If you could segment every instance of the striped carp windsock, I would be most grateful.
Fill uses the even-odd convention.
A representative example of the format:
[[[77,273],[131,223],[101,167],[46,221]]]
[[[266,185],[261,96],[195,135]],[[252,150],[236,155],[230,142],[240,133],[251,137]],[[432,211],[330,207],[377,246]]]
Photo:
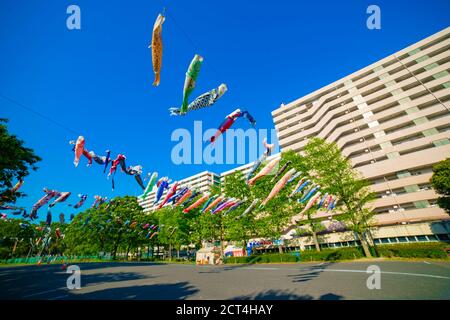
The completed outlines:
[[[303,172],[298,172],[294,174],[287,182],[288,185],[290,183],[299,177],[302,173]]]
[[[208,199],[210,195],[205,195],[192,204],[187,208],[183,210],[183,213],[187,213],[196,208],[202,204]]]
[[[197,77],[198,77],[203,59],[200,55],[196,54],[190,64],[187,73],[186,71],[186,76],[183,91],[183,99],[181,108],[179,113],[186,113],[188,110],[188,100],[190,95],[193,91],[195,89]]]
[[[177,192],[170,198],[168,202],[172,202],[172,205],[174,205],[178,199],[179,199],[187,192],[189,188],[188,187],[184,187],[182,188],[177,190]]]
[[[18,191],[23,184],[24,182],[24,180],[19,180],[14,186],[11,190],[11,193],[14,193]]]
[[[53,207],[56,203],[60,202],[64,202],[71,194],[71,192],[61,192],[58,196],[58,198],[52,202],[49,206],[49,207]]]
[[[271,172],[279,162],[280,160],[280,158],[276,158],[271,161],[264,167],[261,170],[255,177],[251,178],[248,182],[249,185],[254,185],[257,180],[263,177]]]
[[[176,193],[179,183],[177,182],[175,182],[170,189],[166,195],[163,201],[159,204],[158,209],[161,209],[167,202],[168,204],[169,199]]]
[[[261,207],[265,206],[267,203],[269,201],[277,195],[286,184],[287,182],[290,178],[295,172],[296,170],[293,168],[292,168],[277,182],[265,200],[261,203]]]
[[[175,206],[177,206],[183,203],[186,199],[192,195],[192,190],[189,189],[175,204]]]
[[[217,198],[211,203],[209,205],[204,211],[205,212],[207,212],[213,208],[214,208],[225,198],[222,196],[220,196]]]
[[[237,219],[239,219],[246,215],[250,213],[254,210],[256,206],[259,201],[259,199],[255,199],[250,205]]]
[[[209,107],[216,103],[220,98],[227,90],[227,86],[222,83],[217,89],[213,89],[203,94],[198,97],[188,105],[187,112],[188,112],[204,108]],[[181,113],[181,109],[175,107],[173,108],[169,108],[170,116],[182,116],[187,113]]]
[[[332,210],[335,206],[336,199],[335,198],[331,198],[327,207],[327,211],[328,211]]]
[[[333,195],[329,195],[325,201],[323,205],[324,208],[328,208],[328,206],[329,206],[331,202],[333,197],[331,196]]]
[[[155,185],[158,177],[158,172],[153,172],[147,185],[141,197],[141,199],[145,199],[147,197],[148,193],[150,193]]]
[[[303,203],[307,201],[313,194],[321,188],[322,187],[318,185],[313,188],[307,193],[306,194],[303,198],[298,201],[299,203]]]
[[[149,239],[151,240],[154,236],[158,234],[158,231],[155,232],[151,235]]]
[[[278,171],[275,176],[271,179],[271,182],[274,182],[275,181],[280,177],[290,164],[292,164],[292,161],[287,161]]]
[[[166,18],[161,14],[159,14],[154,24],[152,36],[152,41],[150,45],[152,53],[152,59],[153,69],[155,76],[154,83],[153,81],[153,86],[158,86],[160,82],[160,74],[162,63],[163,44],[162,43],[162,26]]]
[[[83,136],[79,136],[75,144],[74,150],[75,154],[74,163],[75,167],[77,167],[79,163],[80,158],[83,153],[84,150],[85,140]]]
[[[252,168],[249,172],[246,177],[246,181],[248,182],[254,173],[259,167],[266,159],[271,154],[273,147],[274,149],[275,144],[268,144],[266,138],[264,138],[263,141],[263,145],[265,149],[264,153],[261,155],[259,159],[256,160]]]
[[[214,214],[219,212],[225,209],[230,207],[236,203],[236,199],[235,198],[231,198],[216,207],[211,213]]]
[[[305,187],[311,183],[311,181],[309,180],[305,180],[307,181],[303,182],[297,190],[295,190],[294,195],[302,191]]]
[[[294,196],[297,192],[297,191],[302,184],[304,183],[306,178],[301,178],[297,184],[294,188],[290,195],[289,196],[290,198]]]
[[[203,213],[205,210],[209,205],[212,201],[218,197],[218,194],[214,195],[207,200],[209,201],[206,201],[204,205],[200,211],[201,212]]]
[[[184,207],[188,206],[190,202],[194,200],[200,193],[199,191],[195,190],[194,190],[191,195],[183,204]]]
[[[320,202],[318,203],[318,207],[316,208],[320,209],[325,202],[328,196],[328,193],[325,193],[325,194],[322,198]]]
[[[240,200],[238,201],[229,208],[224,214],[224,216],[228,215],[228,214],[236,209],[245,202],[244,200]]]
[[[311,208],[320,197],[321,196],[321,192],[319,190],[309,201],[305,207],[302,211],[301,214],[304,214],[307,210]]]

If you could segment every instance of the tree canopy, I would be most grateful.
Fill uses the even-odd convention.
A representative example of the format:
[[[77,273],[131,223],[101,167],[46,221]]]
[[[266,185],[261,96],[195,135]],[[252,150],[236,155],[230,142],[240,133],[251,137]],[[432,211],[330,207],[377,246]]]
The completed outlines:
[[[35,164],[42,159],[34,153],[33,149],[24,146],[24,142],[15,136],[9,133],[6,125],[7,121],[6,119],[0,119],[0,202],[15,202],[17,198],[24,196],[24,194],[20,192],[10,192],[15,182],[21,180],[29,174],[29,170],[37,170]]]
[[[440,196],[438,199],[438,206],[445,210],[446,212],[450,214],[450,157],[436,164],[433,168],[433,174],[430,181],[431,181],[432,185],[435,190]]]

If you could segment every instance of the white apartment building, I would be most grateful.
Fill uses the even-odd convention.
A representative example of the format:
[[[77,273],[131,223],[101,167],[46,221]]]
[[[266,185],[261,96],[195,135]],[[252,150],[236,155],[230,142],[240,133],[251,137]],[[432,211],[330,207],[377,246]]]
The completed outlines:
[[[282,105],[272,113],[281,149],[301,152],[310,137],[320,137],[329,142],[335,142],[360,173],[372,183],[371,187],[378,196],[373,205],[376,214],[374,236],[377,243],[441,240],[448,240],[450,231],[449,216],[436,205],[437,196],[430,184],[433,164],[450,157],[450,27],[425,39],[290,103]],[[333,232],[322,236],[324,247],[348,245],[352,235],[344,232]],[[329,213],[317,213],[317,218],[332,220]],[[310,246],[313,242],[306,237],[301,239],[302,245]]]

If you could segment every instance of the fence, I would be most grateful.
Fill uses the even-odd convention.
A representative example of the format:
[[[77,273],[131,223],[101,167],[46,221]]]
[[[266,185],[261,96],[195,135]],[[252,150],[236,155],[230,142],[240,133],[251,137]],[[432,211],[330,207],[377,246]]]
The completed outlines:
[[[80,256],[36,256],[25,258],[13,258],[0,260],[0,264],[37,264],[40,260],[44,263],[60,263],[77,261],[81,262],[86,261],[98,260],[103,261],[112,261],[111,256],[107,255],[100,256],[98,255],[84,255]]]

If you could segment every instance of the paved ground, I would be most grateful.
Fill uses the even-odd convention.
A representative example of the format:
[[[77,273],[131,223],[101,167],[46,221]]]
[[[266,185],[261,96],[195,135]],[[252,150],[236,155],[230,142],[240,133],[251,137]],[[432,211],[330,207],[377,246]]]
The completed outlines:
[[[450,262],[434,262],[368,261],[361,262],[282,264],[203,266],[176,264],[130,263],[91,263],[79,264],[81,271],[81,290],[67,290],[66,282],[69,275],[62,270],[60,265],[32,266],[5,268],[0,268],[0,299],[48,299],[52,300],[83,299],[252,299],[280,299],[284,300],[299,299],[307,300],[316,299],[336,300],[355,299],[450,299]],[[366,283],[369,276],[365,271],[369,265],[378,265],[381,270],[381,289],[368,290]]]

